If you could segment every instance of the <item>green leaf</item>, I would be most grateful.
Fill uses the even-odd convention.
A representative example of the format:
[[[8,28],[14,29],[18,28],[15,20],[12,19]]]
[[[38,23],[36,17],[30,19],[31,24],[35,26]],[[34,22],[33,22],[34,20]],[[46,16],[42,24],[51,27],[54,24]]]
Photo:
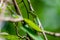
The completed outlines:
[[[25,25],[24,27],[20,27],[21,29],[27,33],[29,33],[27,34],[35,40],[44,40],[41,36],[37,34],[38,33],[34,31],[29,28],[28,29]]]
[[[2,37],[6,38],[4,39],[13,40],[18,40],[18,37],[14,35],[2,35]]]
[[[32,28],[37,31],[41,31],[41,27],[40,29],[38,25],[37,25],[32,21],[28,19],[24,18],[24,21]]]
[[[3,33],[0,33],[0,38],[4,38],[10,40],[18,40],[18,36],[14,35],[11,35],[5,32],[1,32]]]

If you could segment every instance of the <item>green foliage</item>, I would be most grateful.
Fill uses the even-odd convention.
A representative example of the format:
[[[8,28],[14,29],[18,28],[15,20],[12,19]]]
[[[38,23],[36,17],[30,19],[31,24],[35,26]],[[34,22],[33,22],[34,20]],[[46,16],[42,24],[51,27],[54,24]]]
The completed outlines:
[[[34,12],[35,12],[35,14],[40,18],[41,22],[45,30],[52,31],[52,32],[60,32],[59,30],[60,30],[60,0],[30,0],[35,11]],[[33,18],[31,17],[31,15],[29,16],[30,19],[28,19],[28,15],[29,13],[28,14],[26,9],[23,3],[21,3],[21,0],[16,0],[18,5],[21,11],[22,15],[24,17],[24,20],[27,24],[26,24],[27,26],[24,25],[21,25],[22,23],[20,23],[18,22],[17,28],[18,27],[18,30],[20,35],[25,35],[26,36],[27,33],[31,38],[35,40],[45,40],[43,39],[44,37],[41,36],[41,35],[38,35],[38,32],[37,31],[41,31],[41,29],[38,27],[38,25],[37,25],[33,22]],[[16,35],[16,29],[15,29],[15,26],[13,22],[5,22],[4,28],[2,30],[3,32],[6,32],[9,33],[11,35],[5,36],[5,35],[3,37],[9,40],[19,40],[17,35]],[[16,11],[14,7],[13,4],[8,4],[9,8],[7,8],[7,11],[8,11],[7,13],[10,15],[12,15],[13,18],[18,18],[19,16],[16,14]],[[47,34],[48,40],[60,40],[60,38],[59,37],[52,36]],[[24,0],[25,3],[28,9],[28,11],[31,11],[29,10],[29,4],[27,3],[27,0]],[[30,19],[32,19],[30,20]],[[24,30],[22,31],[22,30]],[[20,3],[19,3],[20,2]],[[1,11],[1,10],[0,10]],[[28,26],[28,27],[27,27]],[[23,39],[22,40],[23,40]]]
[[[2,35],[2,38],[4,38],[8,40],[18,40],[18,37],[14,35]]]
[[[18,37],[15,35],[11,35],[5,32],[1,32],[3,33],[0,33],[0,37],[8,40],[18,40]]]
[[[38,35],[38,33],[33,30],[32,30],[29,28],[25,26],[24,27],[20,27],[22,30],[29,34],[29,36],[33,38],[35,40],[45,40],[40,36],[42,35]]]

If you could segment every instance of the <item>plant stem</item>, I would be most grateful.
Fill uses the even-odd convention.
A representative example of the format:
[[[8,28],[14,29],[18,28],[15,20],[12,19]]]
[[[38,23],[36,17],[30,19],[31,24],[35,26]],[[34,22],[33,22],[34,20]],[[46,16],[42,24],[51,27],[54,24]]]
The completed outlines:
[[[13,3],[15,8],[18,15],[22,16],[21,12],[16,1],[17,0],[12,0]]]

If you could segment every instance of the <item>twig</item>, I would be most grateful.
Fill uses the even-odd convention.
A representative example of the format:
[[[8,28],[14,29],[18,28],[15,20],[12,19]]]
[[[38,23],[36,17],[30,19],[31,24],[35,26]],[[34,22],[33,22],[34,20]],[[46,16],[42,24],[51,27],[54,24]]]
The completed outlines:
[[[39,26],[42,30],[42,32],[45,38],[45,40],[49,40],[48,39],[44,31],[44,28],[43,28],[41,23],[38,17],[37,18],[38,24]]]
[[[31,4],[30,0],[27,0],[27,1],[29,5],[29,10],[30,8],[29,14],[30,14],[34,17],[36,17],[35,13],[34,15],[34,10]]]
[[[52,35],[58,37],[60,37],[60,33],[56,33],[47,31],[43,31],[47,34]]]
[[[30,11],[34,11],[34,10],[31,4],[30,0],[27,0],[27,1],[29,5]]]
[[[0,21],[9,21],[14,22],[18,22],[24,20],[20,17],[21,18],[16,18],[6,17],[2,18],[4,17],[0,17]]]
[[[17,4],[16,0],[12,0],[13,3],[15,8],[18,15],[22,16],[21,12]]]

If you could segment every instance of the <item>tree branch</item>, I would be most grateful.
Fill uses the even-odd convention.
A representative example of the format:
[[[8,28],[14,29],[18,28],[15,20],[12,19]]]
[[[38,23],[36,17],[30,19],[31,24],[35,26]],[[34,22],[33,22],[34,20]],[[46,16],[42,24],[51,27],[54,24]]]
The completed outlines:
[[[17,4],[16,0],[12,0],[13,3],[15,8],[18,15],[22,16],[21,12]]]
[[[30,0],[27,0],[27,1],[29,5],[30,11],[34,12],[34,10],[31,4]]]
[[[52,35],[58,37],[60,37],[60,33],[56,33],[47,31],[43,31],[47,34]]]
[[[0,21],[9,21],[14,22],[18,22],[23,20],[23,18],[19,17],[21,18],[17,18],[5,17],[0,17]]]

